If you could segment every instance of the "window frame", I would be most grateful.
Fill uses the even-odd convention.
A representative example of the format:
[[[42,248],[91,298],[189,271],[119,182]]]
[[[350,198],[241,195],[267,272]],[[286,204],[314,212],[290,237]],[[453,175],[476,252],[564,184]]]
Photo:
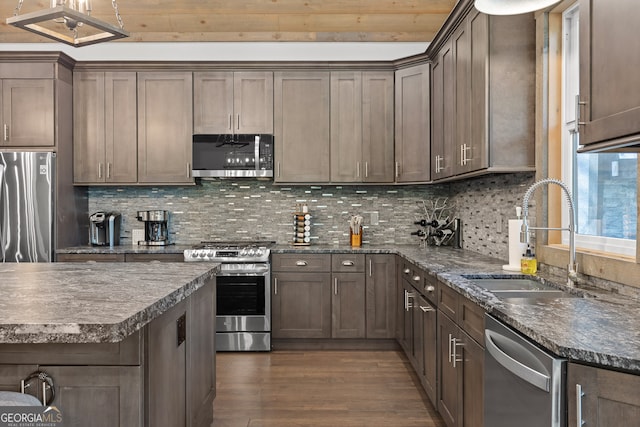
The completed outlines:
[[[562,76],[562,13],[579,0],[565,0],[549,11],[536,12],[536,42],[537,46],[536,69],[536,180],[551,177],[561,178],[562,174],[561,156],[558,155],[561,145],[562,119],[557,112],[562,110],[561,82]],[[578,247],[576,259],[579,273],[608,282],[620,293],[625,293],[625,287],[640,288],[638,277],[640,277],[640,239],[636,239],[636,257],[602,252]],[[568,246],[562,244],[561,231],[539,231],[536,236],[536,250],[539,261],[553,270],[557,267],[559,273],[566,271],[569,257]],[[564,195],[557,186],[540,187],[534,194],[536,222],[541,226],[559,227],[562,222],[562,206]],[[638,178],[638,188],[640,188],[640,172]],[[624,285],[617,288],[615,283]],[[640,230],[640,221],[636,226]]]

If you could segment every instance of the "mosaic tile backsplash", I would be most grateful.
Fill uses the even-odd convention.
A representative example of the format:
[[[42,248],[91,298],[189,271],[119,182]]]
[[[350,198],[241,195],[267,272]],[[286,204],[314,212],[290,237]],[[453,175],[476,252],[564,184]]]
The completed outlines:
[[[454,204],[463,224],[463,248],[501,259],[508,259],[508,219],[515,217],[515,206],[521,204],[524,193],[534,179],[533,173],[486,176],[457,183],[436,185],[380,186],[341,186],[337,185],[307,186],[282,186],[256,179],[226,179],[204,180],[195,186],[179,187],[168,186],[154,187],[89,187],[89,213],[102,210],[118,212],[122,214],[121,244],[130,243],[132,229],[141,229],[143,224],[136,220],[136,211],[162,209],[170,212],[169,230],[171,239],[176,243],[188,244],[206,240],[274,240],[282,244],[293,240],[292,216],[296,203],[306,203],[312,216],[312,244],[349,245],[349,218],[356,213],[364,217],[363,244],[419,244],[419,238],[410,234],[420,228],[413,223],[423,217],[423,202],[447,198],[449,203]]]

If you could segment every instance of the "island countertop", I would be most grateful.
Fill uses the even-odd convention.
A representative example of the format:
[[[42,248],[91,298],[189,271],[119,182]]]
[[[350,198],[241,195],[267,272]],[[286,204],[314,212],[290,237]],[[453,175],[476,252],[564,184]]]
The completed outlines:
[[[118,342],[131,335],[206,284],[217,272],[220,264],[214,263],[34,263],[0,264],[0,343],[97,343]]]

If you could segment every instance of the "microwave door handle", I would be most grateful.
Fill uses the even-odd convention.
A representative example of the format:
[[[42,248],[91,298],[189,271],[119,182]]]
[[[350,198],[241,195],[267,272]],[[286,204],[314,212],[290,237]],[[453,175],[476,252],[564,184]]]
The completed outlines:
[[[255,138],[254,149],[255,161],[254,163],[255,169],[257,172],[260,168],[260,136],[256,134]]]

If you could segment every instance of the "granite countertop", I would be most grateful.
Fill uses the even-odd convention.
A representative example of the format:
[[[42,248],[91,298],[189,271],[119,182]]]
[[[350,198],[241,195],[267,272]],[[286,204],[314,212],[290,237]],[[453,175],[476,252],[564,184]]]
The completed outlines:
[[[0,343],[95,343],[118,342],[137,331],[200,288],[218,271],[219,263],[188,264],[178,263],[84,263],[38,263],[0,264]]]
[[[640,374],[640,300],[592,288],[581,288],[569,291],[579,294],[583,298],[559,298],[541,299],[527,304],[511,303],[500,300],[490,292],[474,284],[467,276],[474,275],[503,277],[508,274],[517,277],[523,275],[502,270],[505,261],[481,255],[473,252],[445,247],[427,247],[388,245],[364,245],[360,248],[353,248],[347,245],[325,245],[295,246],[284,244],[273,247],[271,253],[292,253],[325,254],[337,253],[396,254],[413,263],[439,279],[441,283],[453,288],[483,307],[486,311],[560,357],[575,361],[595,364]],[[58,253],[114,253],[107,248],[80,247],[67,249]],[[558,277],[539,272],[536,276],[563,289],[567,277]],[[154,252],[155,248],[123,247],[113,249],[117,251]],[[162,250],[178,253],[192,245],[173,245]]]

